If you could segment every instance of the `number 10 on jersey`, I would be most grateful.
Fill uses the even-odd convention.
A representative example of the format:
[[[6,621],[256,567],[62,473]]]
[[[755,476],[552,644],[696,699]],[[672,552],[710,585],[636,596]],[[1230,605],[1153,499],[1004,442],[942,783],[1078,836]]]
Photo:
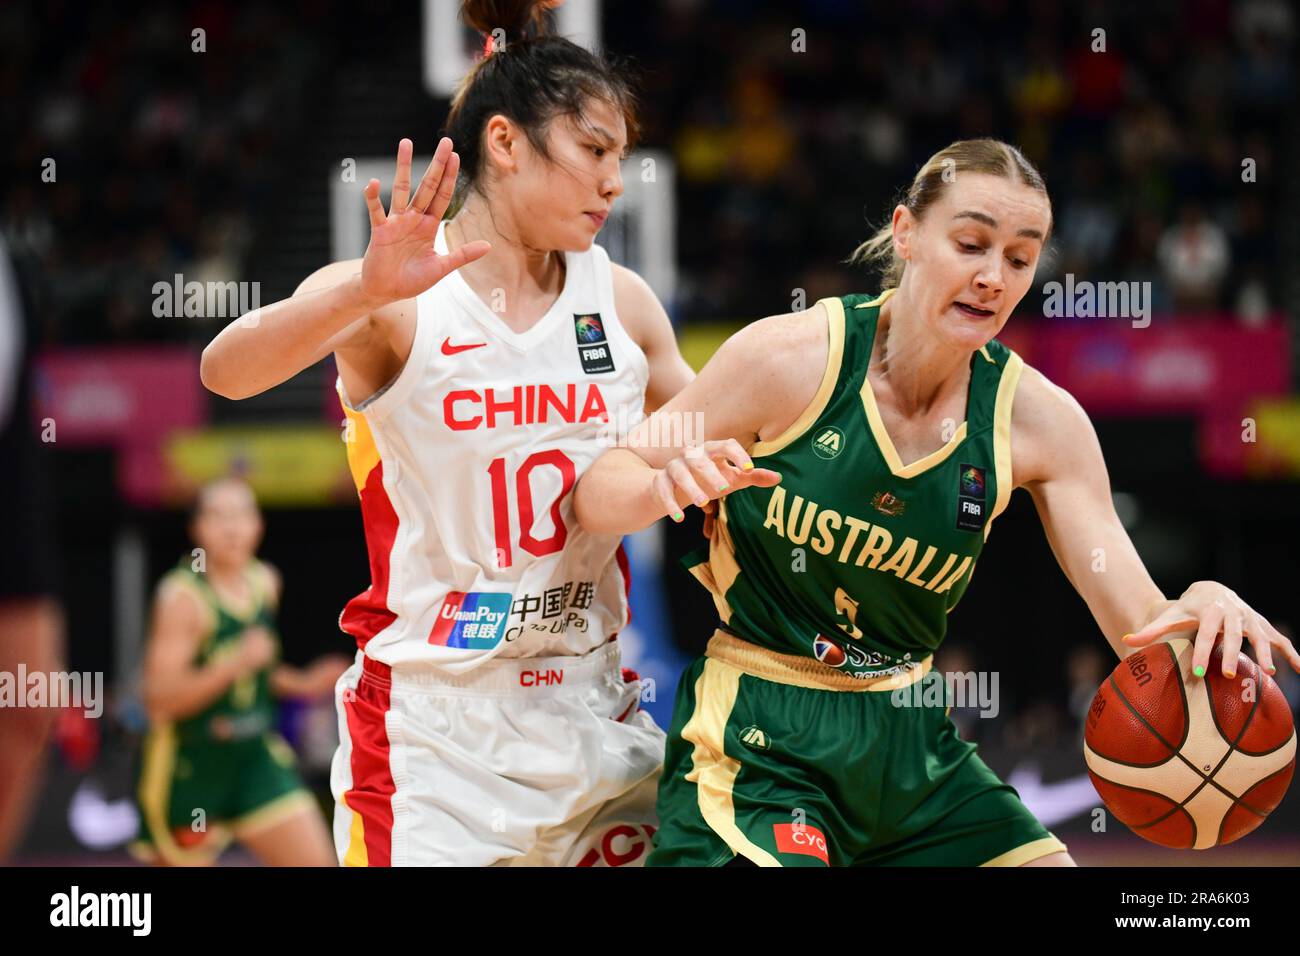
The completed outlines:
[[[535,557],[542,557],[560,551],[567,541],[567,530],[560,512],[560,502],[572,489],[576,481],[576,466],[561,450],[552,449],[533,453],[527,457],[514,474],[515,500],[517,507],[518,546]],[[487,470],[490,478],[497,571],[513,566],[513,556],[506,462],[504,458],[495,458]],[[562,482],[560,493],[549,505],[554,531],[543,539],[532,534],[536,513],[530,479],[534,469],[546,466],[559,470]]]

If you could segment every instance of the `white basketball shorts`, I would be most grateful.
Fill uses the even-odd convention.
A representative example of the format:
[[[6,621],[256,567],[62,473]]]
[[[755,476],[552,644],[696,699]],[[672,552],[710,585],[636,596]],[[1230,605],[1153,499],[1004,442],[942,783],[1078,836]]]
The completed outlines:
[[[334,838],[340,865],[412,865],[642,865],[656,826],[654,806],[666,735],[640,707],[641,682],[620,668],[618,642],[608,642],[586,656],[491,660],[465,675],[453,677],[427,668],[394,670],[361,654],[335,686],[341,740],[330,771],[335,804]]]

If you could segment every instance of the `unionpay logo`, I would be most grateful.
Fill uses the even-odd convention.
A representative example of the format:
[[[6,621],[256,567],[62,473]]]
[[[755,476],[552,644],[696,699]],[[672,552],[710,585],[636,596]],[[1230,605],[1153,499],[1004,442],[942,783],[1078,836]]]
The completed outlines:
[[[843,449],[845,441],[844,433],[838,428],[834,426],[826,426],[816,432],[812,441],[812,448],[815,454],[824,459],[831,459],[837,456]]]
[[[427,643],[450,647],[483,650],[494,648],[503,639],[512,599],[511,593],[487,592],[453,592],[448,593],[438,613]]]

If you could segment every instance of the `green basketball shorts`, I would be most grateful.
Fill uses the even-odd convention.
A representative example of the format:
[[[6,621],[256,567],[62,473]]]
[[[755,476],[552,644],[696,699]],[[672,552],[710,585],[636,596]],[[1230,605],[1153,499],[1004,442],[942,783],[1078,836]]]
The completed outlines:
[[[977,756],[975,745],[959,738],[944,706],[899,706],[891,693],[923,679],[931,666],[928,658],[912,673],[866,680],[836,671],[815,660],[773,652],[719,631],[703,656],[688,668],[679,686],[657,802],[660,825],[647,866],[721,866],[741,856],[760,866],[881,865],[946,866],[1017,865],[1066,849]]]

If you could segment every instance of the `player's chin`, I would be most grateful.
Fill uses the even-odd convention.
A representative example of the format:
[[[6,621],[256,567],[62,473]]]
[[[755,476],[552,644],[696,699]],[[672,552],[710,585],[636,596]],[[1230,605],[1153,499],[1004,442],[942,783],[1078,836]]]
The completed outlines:
[[[1001,318],[996,315],[984,320],[974,321],[967,319],[949,319],[943,323],[942,328],[945,336],[954,347],[959,347],[973,352],[982,347],[999,332],[1002,324]]]

